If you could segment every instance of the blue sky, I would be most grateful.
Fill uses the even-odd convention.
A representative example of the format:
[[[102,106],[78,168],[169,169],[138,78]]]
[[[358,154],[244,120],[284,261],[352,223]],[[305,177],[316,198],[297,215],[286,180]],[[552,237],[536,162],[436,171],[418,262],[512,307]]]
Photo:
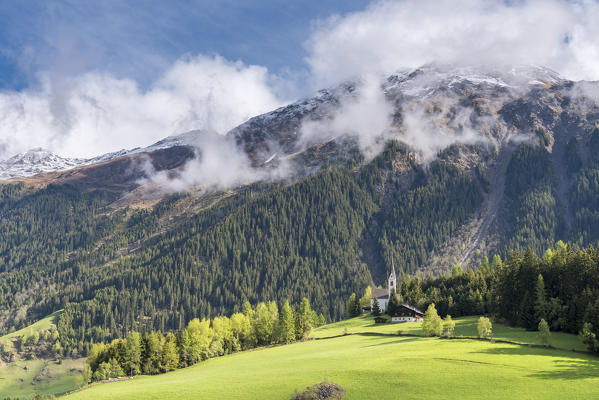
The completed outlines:
[[[292,0],[186,0],[173,1],[155,0],[134,1],[120,0],[87,1],[27,0],[1,0],[0,5],[0,88],[18,90],[35,84],[40,73],[54,76],[73,75],[92,70],[108,72],[117,77],[133,78],[143,86],[148,84],[163,72],[174,61],[184,55],[205,54],[218,54],[229,60],[241,60],[247,64],[264,65],[271,73],[284,74],[290,70],[300,74],[305,68],[303,43],[309,36],[315,21],[365,8],[368,2],[364,0],[332,0],[314,1]]]

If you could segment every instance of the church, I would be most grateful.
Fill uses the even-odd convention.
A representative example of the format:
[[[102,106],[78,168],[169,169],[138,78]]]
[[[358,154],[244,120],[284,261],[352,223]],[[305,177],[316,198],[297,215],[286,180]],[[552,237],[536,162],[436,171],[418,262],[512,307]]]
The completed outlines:
[[[392,261],[392,270],[389,276],[388,281],[387,289],[374,288],[372,289],[371,310],[374,305],[374,299],[376,298],[378,302],[381,313],[385,313],[390,299],[392,291],[397,292],[396,285],[397,282],[394,264]]]
[[[387,289],[376,288],[372,289],[371,310],[373,310],[375,298],[378,302],[381,313],[385,313],[393,292],[399,301],[399,296],[397,293],[397,280],[393,261],[392,263],[392,270],[389,276],[388,281]],[[422,321],[423,319],[424,313],[416,308],[408,304],[400,303],[398,309],[391,314],[391,322],[405,322]]]

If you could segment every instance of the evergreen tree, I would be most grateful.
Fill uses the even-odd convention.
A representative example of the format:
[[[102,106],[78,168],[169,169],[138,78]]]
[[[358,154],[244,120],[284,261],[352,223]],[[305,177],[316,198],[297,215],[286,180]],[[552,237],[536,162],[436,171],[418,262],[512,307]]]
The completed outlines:
[[[179,364],[179,353],[177,347],[177,340],[174,334],[169,332],[165,338],[164,343],[162,347],[161,360],[161,368],[162,372],[170,371],[178,368]]]
[[[377,298],[375,297],[373,300],[372,310],[372,314],[375,316],[380,316],[381,314],[380,306]]]
[[[452,276],[457,277],[455,276],[459,276],[463,274],[463,269],[460,263],[457,263],[453,266],[452,271]]]
[[[56,357],[60,357],[62,355],[63,351],[62,345],[61,345],[60,341],[57,340],[52,347],[52,350],[54,354]]]
[[[588,349],[596,353],[599,353],[599,340],[597,340],[597,336],[593,330],[592,324],[587,322],[583,324],[583,327],[579,334],[581,341],[586,345]]]
[[[496,253],[493,257],[491,267],[494,269],[498,269],[500,266],[501,268],[502,262],[501,257],[497,254]]]
[[[141,354],[142,348],[141,335],[137,332],[130,332],[126,339],[126,355],[125,359],[126,363],[126,372],[131,376],[141,373]]]
[[[546,320],[548,312],[548,303],[546,299],[546,294],[544,280],[542,274],[539,274],[537,280],[535,288],[535,302],[534,306],[535,316],[535,320],[539,321],[542,320]]]
[[[279,341],[285,343],[290,343],[296,340],[296,320],[294,312],[288,301],[286,301],[283,306],[281,310],[279,323],[280,327],[280,337]]]
[[[161,357],[164,338],[160,332],[152,332],[143,336],[142,340],[143,344],[143,349],[142,356],[144,361],[142,364],[142,371],[146,374],[155,374],[161,372]]]
[[[179,336],[179,357],[181,365],[185,367],[192,365],[192,359],[193,359],[191,346],[191,342],[189,334],[187,329],[183,329]]]
[[[301,302],[299,308],[296,319],[297,322],[296,327],[296,338],[301,339],[307,337],[311,330],[313,326],[312,311],[310,303],[308,299],[304,297]]]
[[[387,306],[386,314],[391,315],[399,309],[400,305],[400,303],[397,295],[394,288],[393,290],[392,288],[390,297]]]
[[[541,319],[538,325],[539,339],[541,343],[542,344],[547,347],[551,346],[550,345],[550,331],[549,326],[545,319]]]
[[[326,320],[323,314],[322,313],[318,315],[318,318],[316,323],[315,326],[322,326],[326,324]]]
[[[346,312],[349,318],[352,318],[360,315],[359,310],[359,300],[356,295],[355,293],[352,293],[349,298],[346,304]]]

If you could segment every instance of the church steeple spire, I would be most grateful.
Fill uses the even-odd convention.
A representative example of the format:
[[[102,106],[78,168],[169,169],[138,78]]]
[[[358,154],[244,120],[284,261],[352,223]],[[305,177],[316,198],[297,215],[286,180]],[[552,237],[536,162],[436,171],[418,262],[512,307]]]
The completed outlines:
[[[388,284],[389,297],[390,299],[392,291],[396,290],[396,282],[397,282],[395,269],[394,266],[394,262],[392,258],[392,270],[389,276],[388,280]]]

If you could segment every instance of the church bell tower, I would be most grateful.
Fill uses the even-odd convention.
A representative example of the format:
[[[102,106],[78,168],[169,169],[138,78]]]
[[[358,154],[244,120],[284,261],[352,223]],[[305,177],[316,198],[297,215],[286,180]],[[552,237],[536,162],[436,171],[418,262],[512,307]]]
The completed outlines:
[[[388,283],[389,299],[391,298],[391,294],[393,290],[397,291],[396,286],[397,282],[393,259],[392,261],[392,270],[390,274],[388,279]]]

